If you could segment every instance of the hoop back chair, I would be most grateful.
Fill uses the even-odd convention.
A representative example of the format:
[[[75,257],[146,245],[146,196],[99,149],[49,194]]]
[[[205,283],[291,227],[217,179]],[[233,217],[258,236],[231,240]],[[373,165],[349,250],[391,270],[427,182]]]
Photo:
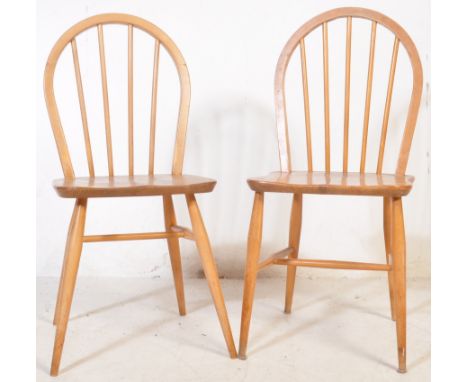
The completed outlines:
[[[292,35],[280,55],[275,74],[275,107],[280,160],[280,171],[261,177],[248,179],[248,184],[255,193],[248,238],[239,353],[240,358],[245,360],[257,272],[272,264],[287,265],[285,312],[290,314],[297,266],[339,269],[376,270],[388,272],[392,319],[396,320],[399,372],[406,372],[406,261],[402,198],[410,192],[414,178],[405,174],[409,153],[422,93],[422,68],[416,47],[404,29],[394,21],[382,14],[368,9],[358,8],[338,8],[319,15],[307,22]],[[386,256],[386,264],[377,264],[343,261],[302,259],[298,258],[301,229],[303,194],[379,196],[383,198],[383,219]],[[352,25],[355,18],[368,20],[370,29],[370,43],[366,92],[362,134],[360,172],[348,172],[348,147],[350,116],[350,90]],[[329,56],[328,49],[328,24],[335,20],[346,19],[345,90],[343,136],[343,154],[342,171],[337,172],[331,171],[330,126]],[[377,26],[382,26],[394,34],[394,42],[389,71],[388,84],[381,128],[376,172],[366,173],[366,159],[371,101]],[[382,170],[399,45],[404,47],[411,63],[413,83],[404,132],[394,174],[383,174]],[[324,171],[317,171],[313,165],[310,103],[305,38],[316,29],[322,29],[322,46],[324,102]],[[286,113],[285,74],[291,57],[295,50],[299,50],[302,74],[307,156],[307,171],[293,171]],[[288,247],[259,262],[262,234],[264,192],[293,193]]]
[[[180,316],[186,312],[179,243],[180,238],[195,240],[229,353],[232,358],[237,357],[215,263],[200,211],[194,194],[212,192],[216,182],[211,179],[182,174],[190,97],[190,82],[188,70],[182,54],[169,36],[156,26],[141,18],[124,14],[101,14],[84,20],[74,25],[63,34],[52,49],[47,61],[44,77],[44,88],[46,103],[64,175],[64,179],[53,181],[54,188],[61,197],[77,199],[70,223],[54,319],[56,332],[51,371],[51,375],[58,375],[64,341],[83,243],[90,242],[129,240],[167,239]],[[119,197],[123,196],[162,196],[163,200],[165,228],[164,232],[94,235],[85,235],[84,231],[88,197]],[[104,37],[104,27],[109,24],[127,25],[128,63],[128,175],[118,176],[114,175],[113,154]],[[104,122],[103,130],[106,139],[108,174],[104,176],[96,176],[94,166],[85,100],[78,53],[77,35],[92,28],[96,29],[99,46]],[[134,175],[134,43],[134,28],[144,32],[154,39],[154,53],[150,125],[148,175]],[[180,100],[171,174],[155,175],[154,167],[159,56],[162,48],[167,51],[176,67],[180,83]],[[67,45],[71,46],[85,145],[89,177],[76,177],[60,117],[54,92],[54,76],[57,63]],[[177,225],[172,196],[176,194],[185,195],[193,230]]]

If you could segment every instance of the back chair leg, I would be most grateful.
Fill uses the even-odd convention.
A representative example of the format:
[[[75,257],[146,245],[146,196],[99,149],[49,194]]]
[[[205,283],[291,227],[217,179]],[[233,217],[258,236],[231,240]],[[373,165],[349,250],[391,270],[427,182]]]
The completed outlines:
[[[384,217],[383,221],[386,256],[387,264],[391,265],[393,264],[392,237],[392,217],[393,213],[392,208],[392,199],[388,197],[384,197]],[[388,280],[389,292],[391,311],[391,315],[393,322],[396,319],[395,310],[394,273],[392,265],[392,270],[388,271]]]
[[[257,273],[257,268],[260,252],[262,236],[263,212],[264,193],[255,192],[254,201],[248,237],[247,252],[247,256],[244,279],[244,286],[242,311],[240,337],[239,352],[239,358],[245,360],[248,340],[248,335],[250,324]]]
[[[393,262],[395,281],[396,324],[397,334],[398,355],[399,367],[398,371],[402,373],[406,372],[406,254],[405,233],[402,202],[401,198],[393,198],[393,233],[392,240]]]
[[[289,239],[289,247],[293,248],[293,252],[289,255],[289,258],[297,258],[298,256],[299,247],[301,231],[302,217],[302,194],[294,194],[291,211]],[[290,313],[291,311],[296,274],[297,266],[288,265],[287,268],[286,289],[285,298],[285,313]]]
[[[60,300],[56,325],[56,333],[50,374],[54,376],[58,375],[59,368],[71,306],[82,249],[84,229],[86,215],[87,199],[77,199],[75,205],[75,211],[68,239],[68,249],[65,258],[66,265],[63,274],[63,279],[61,287]]]
[[[64,255],[62,267],[57,296],[53,325],[57,325],[58,319],[60,314],[62,297],[63,295],[63,282],[65,271],[67,267],[68,255],[70,248],[70,243],[72,235],[72,232],[75,226],[76,220],[76,216],[78,208],[78,204],[75,204],[72,216],[70,220]]]
[[[168,238],[167,240],[173,275],[177,299],[179,312],[182,317],[186,314],[184,290],[182,267],[180,254],[179,239],[177,238]],[[176,217],[173,204],[172,196],[167,195],[163,196],[164,215],[165,227],[167,232],[170,232],[172,226],[176,225]]]
[[[197,202],[193,194],[187,194],[186,199],[191,220],[194,235],[204,271],[215,306],[220,323],[227,346],[231,358],[236,358],[237,354],[225,305],[215,261],[213,257],[210,244]]]

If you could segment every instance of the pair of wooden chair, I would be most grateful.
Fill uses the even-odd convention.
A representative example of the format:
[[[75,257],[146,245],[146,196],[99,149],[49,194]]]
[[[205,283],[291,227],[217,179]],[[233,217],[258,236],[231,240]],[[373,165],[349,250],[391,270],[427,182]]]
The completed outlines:
[[[239,350],[239,357],[245,359],[257,272],[272,264],[287,265],[285,312],[290,313],[297,266],[344,269],[378,270],[388,272],[392,318],[396,320],[398,349],[399,371],[406,372],[406,325],[405,238],[402,198],[411,191],[413,177],[405,175],[406,168],[422,92],[422,68],[416,48],[405,30],[391,19],[377,12],[361,8],[340,8],[323,13],[303,25],[289,40],[282,52],[277,67],[275,81],[275,102],[280,158],[280,170],[265,177],[249,179],[248,184],[255,193],[253,209],[249,231]],[[230,356],[237,357],[236,351],[216,267],[208,237],[196,199],[195,194],[211,192],[216,182],[211,179],[182,174],[190,95],[190,81],[186,63],[173,41],[158,27],[138,17],[121,14],[105,14],[91,17],[73,26],[61,36],[50,53],[45,70],[44,83],[46,103],[65,179],[55,181],[54,186],[59,196],[76,200],[69,229],[54,319],[56,333],[51,370],[52,375],[58,375],[60,362],[83,243],[105,241],[167,239],[180,315],[186,314],[179,244],[179,239],[183,238],[195,241],[197,246]],[[379,196],[383,198],[385,247],[387,260],[386,265],[339,261],[298,259],[301,228],[303,194],[348,195]],[[113,154],[103,27],[108,24],[122,24],[128,27],[128,176],[114,175]],[[85,235],[84,231],[88,197],[163,196],[165,232],[94,235]],[[99,48],[108,172],[108,176],[96,176],[94,165],[76,36],[91,28],[96,28]],[[133,32],[136,27],[151,36],[155,40],[151,107],[148,175],[134,175],[134,83]],[[171,174],[155,175],[154,167],[159,52],[162,47],[167,51],[175,64],[180,82],[180,102]],[[348,172],[348,154],[350,98],[351,37],[353,17],[370,21],[370,52],[366,93],[360,167],[360,172]],[[89,177],[76,177],[54,94],[54,74],[58,60],[67,46],[71,46],[83,131]],[[340,18],[346,18],[346,46],[343,162],[342,171],[331,172],[330,148],[328,23]],[[366,172],[367,141],[372,90],[376,33],[378,23],[394,34],[394,40],[376,171],[372,173]],[[400,43],[405,49],[411,62],[413,74],[412,93],[395,174],[382,174],[382,170],[396,64]],[[325,134],[325,171],[320,172],[313,166],[311,125],[305,39],[309,33],[320,27],[322,31]],[[286,113],[285,92],[285,75],[291,56],[296,49],[300,50],[306,134],[307,171],[293,171]],[[262,233],[264,192],[276,192],[293,194],[288,247],[259,262]],[[172,195],[185,195],[193,230],[177,225]]]

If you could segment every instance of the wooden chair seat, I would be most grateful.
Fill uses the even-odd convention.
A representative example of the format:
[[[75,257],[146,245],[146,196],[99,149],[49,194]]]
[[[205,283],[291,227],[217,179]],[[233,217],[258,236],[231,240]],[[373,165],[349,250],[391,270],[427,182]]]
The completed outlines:
[[[396,197],[406,195],[411,191],[414,176],[387,174],[364,173],[322,172],[291,171],[293,172],[273,172],[264,177],[248,178],[248,183],[251,189],[257,192],[272,192],[318,194],[341,195],[391,196]]]
[[[156,175],[115,176],[111,177],[104,176],[92,177],[80,177],[68,179],[58,179],[53,182],[54,187],[59,196],[68,198],[109,197],[143,196],[204,193],[211,192],[216,184],[216,181],[212,179],[190,175],[181,175],[160,174]]]

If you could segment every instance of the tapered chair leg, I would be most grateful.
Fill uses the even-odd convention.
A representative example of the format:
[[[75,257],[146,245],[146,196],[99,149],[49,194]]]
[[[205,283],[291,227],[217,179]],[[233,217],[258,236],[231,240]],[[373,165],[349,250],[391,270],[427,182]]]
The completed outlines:
[[[384,206],[383,210],[384,216],[383,220],[384,232],[385,245],[386,255],[387,264],[392,265],[393,261],[392,240],[392,218],[393,214],[392,207],[392,199],[388,197],[384,197]],[[395,312],[394,273],[393,268],[388,273],[388,282],[389,292],[391,311],[391,317],[394,322],[396,318]]]
[[[264,193],[255,192],[254,201],[250,225],[248,237],[247,250],[247,255],[244,278],[244,285],[242,311],[241,322],[239,350],[239,359],[246,359],[246,353],[253,302],[257,273],[257,267],[260,254],[262,235],[263,213],[263,209]]]
[[[201,214],[194,195],[192,194],[187,194],[186,199],[191,220],[194,236],[204,271],[214,303],[229,353],[231,358],[236,358],[237,354],[233,339],[232,333],[225,305],[215,261],[212,252],[211,247],[205,227],[202,219]]]
[[[298,256],[299,247],[301,231],[302,217],[302,194],[294,194],[293,199],[290,222],[289,243],[289,247],[293,248],[293,252],[289,255],[289,258],[297,258]],[[285,303],[285,313],[290,313],[292,304],[296,274],[296,266],[287,265],[287,269]]]
[[[173,275],[177,299],[179,312],[181,316],[185,316],[186,312],[183,278],[181,259],[180,255],[179,238],[168,238],[167,240]],[[167,232],[170,232],[172,226],[176,225],[176,217],[174,209],[172,197],[168,195],[163,196],[163,198],[165,227]]]
[[[68,252],[66,256],[66,264],[63,275],[62,289],[56,326],[56,333],[50,374],[54,376],[58,375],[59,368],[71,306],[81,254],[86,213],[87,199],[76,199],[74,218],[68,240],[69,241]]]
[[[63,282],[65,271],[67,267],[68,253],[69,253],[70,243],[72,235],[72,232],[74,228],[76,220],[76,215],[79,205],[75,204],[72,216],[70,220],[65,249],[64,256],[61,273],[57,295],[53,325],[57,325],[59,315],[60,315],[62,297],[63,293]]]
[[[396,322],[397,336],[399,372],[406,373],[406,254],[405,233],[402,202],[401,198],[393,198],[393,233],[392,240],[393,260],[395,287]]]

